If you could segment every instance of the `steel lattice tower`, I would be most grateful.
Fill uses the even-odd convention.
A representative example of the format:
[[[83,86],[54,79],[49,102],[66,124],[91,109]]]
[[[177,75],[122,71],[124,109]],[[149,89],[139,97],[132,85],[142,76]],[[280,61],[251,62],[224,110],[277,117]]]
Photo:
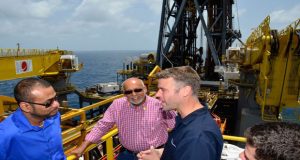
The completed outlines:
[[[233,41],[241,37],[240,32],[233,29],[232,20],[233,20],[232,11],[233,0],[163,0],[161,19],[160,25],[159,36],[157,51],[157,63],[163,68],[173,67],[178,66],[189,65],[196,69],[200,72],[200,67],[203,63],[202,56],[204,48],[206,48],[205,61],[205,77],[208,79],[215,79],[217,75],[213,73],[214,65],[221,65],[220,61],[227,48],[232,45]],[[204,31],[206,39],[205,43],[206,47],[202,46],[203,35],[197,33],[200,31]],[[199,36],[201,40],[198,43]]]

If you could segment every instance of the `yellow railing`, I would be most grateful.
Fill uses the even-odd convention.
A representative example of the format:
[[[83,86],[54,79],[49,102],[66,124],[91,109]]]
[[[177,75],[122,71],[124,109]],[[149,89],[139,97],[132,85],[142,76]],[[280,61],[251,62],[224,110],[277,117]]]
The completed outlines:
[[[112,137],[118,133],[118,129],[114,129],[101,138],[102,141],[106,141],[107,157],[108,160],[110,160],[114,159],[113,156],[114,156],[113,151]],[[120,94],[107,99],[82,108],[80,110],[84,112],[84,113],[97,108],[105,105],[110,103],[114,100],[118,98],[123,97],[123,94]],[[90,124],[90,122],[86,121],[82,122],[81,123],[82,125],[80,137],[81,138],[81,142],[83,141],[85,136],[92,128],[94,124]],[[91,144],[85,151],[85,153],[89,152],[91,150],[96,147],[97,147],[97,144]],[[72,155],[67,157],[68,159],[69,160],[76,159],[76,156]],[[72,114],[62,115],[66,117],[66,118],[76,113],[70,113]],[[73,148],[65,152],[67,154],[73,149],[77,146],[74,146]],[[88,157],[88,154],[85,154],[85,157]],[[63,137],[65,140],[64,136]]]
[[[246,138],[245,137],[231,136],[227,135],[223,135],[223,139],[226,140],[232,141],[243,142],[245,143],[246,142]]]
[[[106,141],[107,159],[108,160],[112,160],[114,159],[114,155],[113,140],[113,135],[114,137],[117,133],[118,135],[118,129],[116,128],[114,129],[101,138],[102,141]],[[124,95],[119,95],[115,96],[106,100],[90,105],[80,109],[83,110],[87,111],[100,106],[108,103],[113,101],[113,100],[121,97]],[[232,141],[241,142],[245,143],[247,138],[235,136],[223,135],[223,139],[225,140]],[[89,152],[91,150],[96,147],[97,147],[97,144],[91,144],[85,151],[85,153]],[[72,160],[76,159],[76,156],[72,155],[67,157],[67,160]],[[152,92],[148,95],[152,96],[156,93]]]
[[[65,150],[65,154],[67,154],[73,150],[76,146],[76,144],[80,144],[84,139],[84,138],[93,126],[93,124],[90,124],[86,118],[86,112],[93,109],[104,106],[105,105],[112,102],[115,99],[122,97],[123,95],[121,94],[93,104],[82,108],[81,109],[67,108],[61,107],[59,108],[63,110],[61,111],[66,111],[66,113],[62,114],[61,117],[63,132],[62,131],[63,143]],[[15,99],[11,97],[5,96],[0,96],[0,121],[6,117],[6,112],[7,108],[10,103],[17,106]],[[107,149],[107,158],[109,159],[113,159],[113,150],[112,137],[118,133],[118,129],[113,129],[113,130],[104,136],[103,136],[101,140],[106,141]],[[65,126],[63,123],[76,117],[79,117],[79,123],[76,127]],[[87,152],[88,151],[92,149],[97,146],[96,145],[92,145],[87,148]],[[77,157],[71,156],[67,158],[75,158]]]
[[[16,103],[16,100],[15,99],[11,97],[5,96],[0,95],[0,116],[3,115],[4,115],[5,111],[4,107],[4,103]]]
[[[102,141],[106,141],[107,156],[107,160],[114,160],[114,155],[113,140],[113,136],[114,136],[118,133],[118,129],[114,129],[105,135],[101,138]],[[226,140],[232,141],[241,142],[245,143],[246,142],[246,138],[245,137],[231,136],[227,135],[223,135],[223,139]],[[84,151],[87,152],[96,147],[98,145],[94,144],[92,145],[91,145]],[[72,155],[67,157],[67,160],[72,160],[76,159],[76,156]]]
[[[93,104],[85,107],[81,108],[83,110],[88,111],[90,110],[98,107],[109,103],[118,98],[120,98],[124,96],[123,94],[119,94],[121,95],[117,95],[107,99]]]
[[[82,141],[85,135],[86,135],[85,130],[86,115],[85,111],[80,109],[66,108],[60,107],[60,109],[66,109],[69,111],[64,114],[61,115],[61,119],[62,125],[61,124],[63,131],[62,130],[63,145],[66,153],[67,152],[72,151],[74,143],[77,141]],[[65,127],[64,123],[76,117],[79,117],[79,124],[73,127],[71,125],[71,127],[67,125]]]
[[[22,56],[35,55],[39,55],[50,54],[52,52],[58,50],[56,49],[27,49],[19,48],[21,49],[13,48],[0,48],[0,57],[15,56]]]
[[[118,129],[116,128],[112,130],[102,137],[101,140],[102,142],[106,142],[107,159],[108,160],[114,160],[114,155],[113,140],[113,136],[117,135],[118,131]],[[90,145],[87,149],[86,147],[85,153],[98,146],[96,145],[98,144],[94,144]],[[76,156],[75,155],[71,155],[67,157],[67,160],[72,160],[76,159]]]
[[[84,107],[80,109],[74,109],[68,108],[69,111],[67,113],[63,114],[61,118],[62,122],[66,121],[75,117],[78,116],[80,117],[80,124],[77,126],[66,130],[62,132],[63,140],[63,144],[66,144],[77,139],[80,139],[80,141],[83,141],[85,136],[89,130],[89,128],[93,127],[87,124],[85,112],[86,112],[95,108],[100,107],[107,104],[111,102],[115,99],[122,97],[124,95],[118,95],[113,97],[112,97],[100,102]],[[113,160],[115,155],[114,153],[113,136],[117,135],[118,134],[118,130],[116,127],[101,138],[101,141],[106,142],[106,148],[107,152],[106,156],[107,160]],[[246,138],[242,137],[223,135],[223,139],[225,140],[241,142],[246,142]],[[14,98],[3,96],[1,96],[0,99],[0,105],[4,102],[15,102]],[[87,153],[94,148],[97,147],[97,144],[91,144],[85,151],[85,153]],[[76,156],[72,155],[67,157],[68,160],[72,160],[76,159]],[[66,153],[71,151],[71,150],[75,148],[75,147],[69,149]],[[155,94],[152,92],[148,95],[152,96]],[[3,109],[3,106],[0,107],[1,108]]]
[[[106,141],[107,156],[107,160],[113,160],[114,158],[113,142],[113,136],[117,134],[118,133],[118,129],[115,129],[111,131],[100,139],[103,141]]]

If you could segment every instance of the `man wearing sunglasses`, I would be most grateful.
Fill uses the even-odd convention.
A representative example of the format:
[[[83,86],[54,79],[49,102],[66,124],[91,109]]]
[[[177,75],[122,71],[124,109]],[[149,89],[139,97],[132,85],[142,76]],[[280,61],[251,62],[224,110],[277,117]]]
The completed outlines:
[[[47,81],[36,78],[28,78],[20,81],[14,88],[14,95],[19,107],[19,108],[2,122],[0,124],[0,159],[3,160],[42,160],[40,159],[62,160],[66,159],[63,149],[60,122],[60,115],[58,111],[59,103],[56,98],[56,93],[52,86]]]
[[[80,158],[84,151],[91,143],[98,143],[103,135],[105,135],[115,124],[119,131],[119,140],[123,147],[117,159],[120,160],[137,160],[136,154],[139,152],[154,146],[156,148],[162,147],[166,142],[168,135],[168,129],[174,128],[176,112],[172,111],[163,111],[161,104],[157,99],[150,97],[146,95],[147,90],[142,80],[135,78],[130,78],[123,82],[122,86],[124,97],[114,100],[105,113],[103,118],[98,122],[87,136],[81,146],[80,146],[71,152]]]

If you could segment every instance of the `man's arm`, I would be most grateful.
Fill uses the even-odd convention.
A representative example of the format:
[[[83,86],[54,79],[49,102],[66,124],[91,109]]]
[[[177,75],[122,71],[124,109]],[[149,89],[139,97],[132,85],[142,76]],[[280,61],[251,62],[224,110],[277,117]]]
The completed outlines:
[[[104,117],[97,122],[89,134],[86,135],[85,140],[81,145],[73,150],[70,154],[73,154],[79,157],[83,154],[86,148],[93,143],[99,143],[101,139],[101,137],[107,133],[115,124],[114,113],[114,103],[111,104],[111,105],[104,114]]]
[[[101,120],[99,120],[90,133],[85,137],[85,141],[78,147],[73,150],[70,154],[72,155],[73,154],[77,156],[77,158],[81,156],[84,152],[86,148],[90,145],[94,143],[99,143],[101,139],[101,137],[109,131],[114,125],[114,123],[102,122],[102,118]]]
[[[71,151],[70,155],[74,155],[78,158],[82,156],[86,148],[91,144],[92,144],[92,143],[88,141],[84,141],[80,146]]]

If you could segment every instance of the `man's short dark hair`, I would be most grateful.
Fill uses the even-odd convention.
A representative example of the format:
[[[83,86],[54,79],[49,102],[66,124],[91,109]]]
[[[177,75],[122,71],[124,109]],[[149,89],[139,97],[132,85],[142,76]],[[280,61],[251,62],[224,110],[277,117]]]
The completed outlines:
[[[161,71],[156,74],[156,78],[160,79],[173,78],[177,83],[181,83],[184,85],[191,86],[193,90],[193,94],[196,95],[197,95],[199,90],[200,90],[200,77],[198,74],[192,67],[188,66],[183,66],[179,67],[175,67],[166,69]],[[176,87],[180,87],[182,86],[178,86]]]
[[[300,160],[300,125],[295,123],[281,122],[271,122],[267,123],[259,124],[249,128],[245,133],[247,140],[247,144],[251,146],[256,148],[255,155],[256,160]]]
[[[36,78],[26,78],[17,83],[17,84],[14,89],[14,96],[17,102],[20,103],[22,101],[32,101],[33,99],[31,92],[34,88],[38,86],[41,87],[47,88],[51,86],[52,85],[48,82],[42,79]]]

